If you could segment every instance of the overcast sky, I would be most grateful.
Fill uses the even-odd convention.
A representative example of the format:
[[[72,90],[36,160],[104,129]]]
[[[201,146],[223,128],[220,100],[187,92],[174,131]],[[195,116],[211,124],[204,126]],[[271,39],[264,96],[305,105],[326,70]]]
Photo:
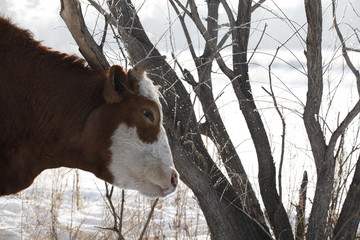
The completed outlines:
[[[76,52],[76,47],[62,20],[59,15],[60,7],[60,1],[54,0],[0,0],[0,12],[6,16],[11,17],[15,23],[24,28],[30,29],[34,34],[36,39],[44,41],[44,44],[52,47],[58,50],[70,53]],[[302,0],[267,0],[264,5],[266,9],[259,9],[252,17],[252,38],[250,44],[255,46],[263,28],[267,23],[267,32],[269,36],[265,37],[260,46],[265,49],[274,49],[289,38],[294,31],[288,21],[279,19],[287,17],[298,28],[305,23],[305,14]],[[173,24],[172,32],[175,40],[177,50],[182,51],[186,45],[179,23],[173,23],[175,16],[173,12],[170,12],[171,21],[169,18],[169,13],[168,9],[171,9],[166,0],[152,0],[142,1],[135,0],[135,4],[143,24],[153,41],[157,41],[165,36],[165,39],[160,41],[158,46],[166,51],[170,51],[169,36],[169,25]],[[360,13],[360,0],[342,0],[338,2],[344,5],[337,11],[344,22],[351,22],[354,27],[360,28],[359,16],[355,12]],[[324,46],[329,45],[334,40],[333,31],[331,31],[331,11],[330,0],[323,0],[324,22]],[[297,38],[292,38],[287,44],[288,47],[295,48],[303,48],[301,39]],[[87,10],[87,18],[93,23],[97,17],[90,7],[83,6],[83,10]],[[198,1],[199,10],[205,14],[205,1]],[[226,23],[224,11],[220,9],[220,23]],[[202,42],[201,36],[194,33],[194,41]],[[303,37],[305,31],[299,30]]]

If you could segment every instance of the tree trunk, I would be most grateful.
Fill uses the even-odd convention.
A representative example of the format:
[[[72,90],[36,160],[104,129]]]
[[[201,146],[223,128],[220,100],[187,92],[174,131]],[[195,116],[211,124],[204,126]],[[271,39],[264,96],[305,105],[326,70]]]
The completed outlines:
[[[238,8],[238,13],[236,21],[236,26],[242,27],[233,27],[233,41],[237,43],[233,45],[233,62],[235,79],[231,79],[235,93],[239,101],[240,109],[244,116],[254,144],[258,158],[259,172],[258,174],[260,190],[270,223],[274,232],[276,239],[292,239],[294,238],[289,220],[286,212],[277,192],[276,185],[276,172],[272,154],[266,131],[253,98],[248,72],[247,51],[249,37],[251,18],[251,0],[240,0]]]
[[[305,6],[308,23],[307,44],[307,49],[306,53],[308,72],[308,87],[307,100],[304,112],[304,123],[309,139],[315,162],[317,171],[317,180],[315,193],[312,210],[310,215],[307,236],[308,240],[324,239],[326,230],[329,205],[331,200],[331,195],[333,184],[335,162],[334,157],[326,153],[326,144],[319,120],[319,112],[322,99],[323,86],[322,57],[322,46],[321,42],[322,36],[322,15],[321,0],[305,0]]]
[[[334,230],[333,239],[336,240],[340,240],[355,239],[358,229],[360,218],[360,200],[359,202],[360,196],[360,156],[357,161],[356,168],[354,174],[353,180],[351,184],[338,220]]]

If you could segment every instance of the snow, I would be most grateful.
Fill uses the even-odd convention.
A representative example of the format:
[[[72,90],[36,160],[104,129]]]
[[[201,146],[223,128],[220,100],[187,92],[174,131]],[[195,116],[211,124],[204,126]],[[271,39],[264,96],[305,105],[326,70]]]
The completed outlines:
[[[109,210],[109,206],[105,200],[105,187],[104,183],[91,174],[78,170],[71,170],[64,168],[53,170],[46,170],[37,178],[32,186],[16,195],[0,197],[0,240],[25,239],[104,239],[116,239],[116,234],[110,230],[104,229],[113,227],[113,218]],[[174,239],[178,236],[197,236],[197,239],[209,239],[206,222],[194,199],[189,191],[182,185],[178,191],[165,199],[159,201],[156,206],[145,236],[161,239]],[[138,239],[145,223],[154,200],[144,197],[133,191],[125,191],[125,201],[123,227],[123,234],[126,239]],[[115,189],[113,200],[115,207],[120,211],[121,197],[120,189]]]

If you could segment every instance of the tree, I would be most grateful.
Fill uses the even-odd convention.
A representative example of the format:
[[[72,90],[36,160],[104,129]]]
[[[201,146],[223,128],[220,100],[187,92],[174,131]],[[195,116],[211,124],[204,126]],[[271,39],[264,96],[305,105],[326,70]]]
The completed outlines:
[[[181,25],[196,71],[189,71],[174,57],[175,67],[179,69],[179,74],[165,60],[149,73],[154,81],[162,87],[164,123],[172,149],[176,168],[180,173],[181,179],[195,194],[206,219],[213,239],[304,239],[306,227],[292,226],[282,198],[282,168],[285,158],[286,128],[285,107],[278,99],[274,91],[272,66],[280,49],[286,46],[287,41],[280,44],[267,68],[269,84],[264,90],[272,100],[276,114],[280,117],[282,129],[280,159],[276,165],[269,132],[266,129],[264,117],[254,94],[249,71],[251,61],[266,31],[266,24],[261,33],[257,44],[251,53],[248,43],[251,41],[252,17],[261,7],[265,0],[254,3],[250,0],[240,0],[235,8],[226,0],[206,0],[207,15],[203,20],[196,1],[190,0],[184,4],[178,0],[168,0]],[[304,46],[307,66],[305,72],[308,88],[305,104],[299,114],[302,116],[316,169],[316,188],[308,221],[306,239],[351,239],[355,237],[360,218],[358,202],[360,191],[359,184],[360,164],[358,159],[351,184],[338,219],[334,225],[329,224],[331,217],[331,210],[336,209],[341,199],[337,194],[335,181],[337,164],[345,151],[344,142],[350,127],[356,123],[360,109],[360,100],[343,116],[338,118],[338,125],[330,126],[326,121],[327,113],[323,114],[321,109],[324,105],[324,60],[322,56],[322,29],[323,11],[320,0],[305,0],[305,9],[307,22],[305,31],[304,26],[295,24],[285,15],[285,19],[293,31],[288,38],[298,37]],[[243,159],[241,159],[222,118],[214,91],[214,71],[215,65],[220,70],[216,70],[227,78],[234,93],[256,152],[256,158],[258,165],[258,183],[260,194],[256,193],[243,165]],[[87,0],[104,16],[106,24],[105,33],[109,23],[115,30],[115,37],[119,37],[121,44],[125,48],[132,64],[150,55],[160,55],[159,51],[149,39],[130,0],[110,0],[106,2],[107,6],[102,6],[92,0]],[[87,30],[82,14],[80,4],[77,0],[61,0],[61,15],[78,45],[81,52],[92,68],[104,69],[109,66],[102,49],[106,34],[102,39],[101,44],[97,44]],[[345,62],[345,67],[349,68],[355,79],[360,95],[360,76],[348,53],[351,49],[346,46],[347,41],[358,38],[359,29],[350,26],[352,37],[343,38],[336,16],[336,1],[332,0],[333,24]],[[300,197],[302,204],[298,206],[298,223],[304,226],[307,174],[304,174]],[[190,30],[190,22],[205,42],[200,48],[201,54],[194,44]],[[204,143],[205,137],[212,141],[218,152],[221,164],[215,161]],[[359,144],[353,146],[346,158],[353,158],[359,154]],[[196,99],[202,110],[201,117],[195,113],[193,103]],[[225,12],[226,23],[221,26],[219,18],[219,8]],[[231,51],[230,57],[222,55],[225,50]],[[185,88],[186,84],[192,88],[193,95]]]

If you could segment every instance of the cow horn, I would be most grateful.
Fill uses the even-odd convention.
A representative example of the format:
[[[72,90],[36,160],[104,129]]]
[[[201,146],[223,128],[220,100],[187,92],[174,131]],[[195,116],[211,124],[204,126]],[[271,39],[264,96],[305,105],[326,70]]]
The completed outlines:
[[[135,76],[140,76],[148,69],[150,65],[160,60],[163,60],[167,57],[165,56],[151,56],[153,57],[149,57],[142,60],[137,63],[132,70],[132,74]]]

